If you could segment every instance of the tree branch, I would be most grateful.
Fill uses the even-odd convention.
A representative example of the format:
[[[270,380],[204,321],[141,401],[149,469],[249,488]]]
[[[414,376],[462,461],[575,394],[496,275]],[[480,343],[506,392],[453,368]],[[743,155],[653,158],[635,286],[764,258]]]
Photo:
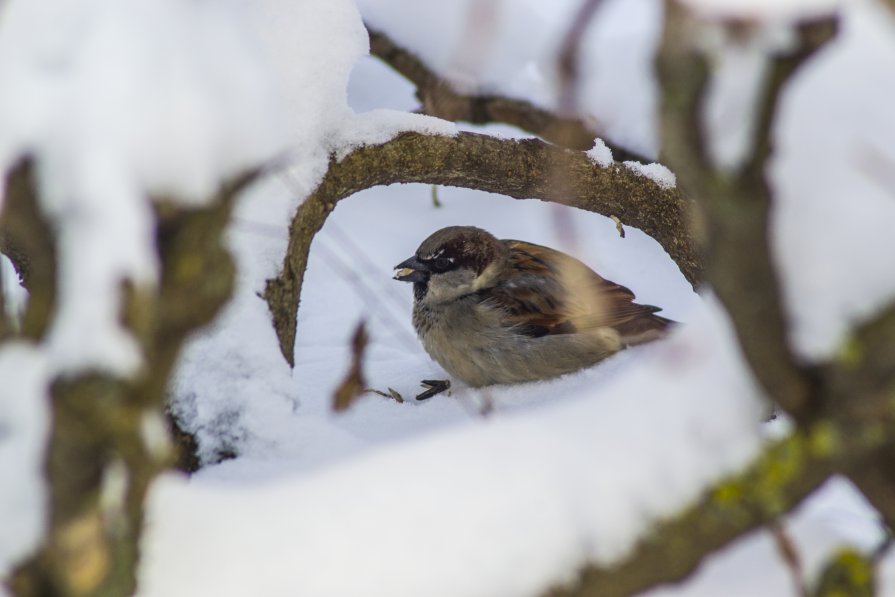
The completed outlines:
[[[770,140],[772,122],[783,84],[802,63],[834,34],[834,20],[827,19],[806,23],[797,28],[802,42],[795,53],[776,56],[773,61],[770,78],[759,101],[758,124],[752,159],[740,173],[723,172],[716,169],[702,142],[700,112],[708,82],[708,65],[700,50],[692,45],[698,22],[675,2],[666,2],[666,28],[657,64],[662,90],[662,113],[663,155],[679,178],[681,186],[699,206],[707,254],[713,256],[708,267],[707,277],[731,316],[742,348],[756,376],[770,396],[788,412],[799,420],[812,411],[809,399],[816,396],[814,373],[799,364],[789,348],[786,336],[787,325],[780,298],[780,289],[768,241],[768,220],[772,196],[763,172],[771,151]]]
[[[518,199],[535,198],[559,203],[618,218],[624,224],[638,228],[658,241],[693,285],[701,276],[700,258],[687,227],[689,203],[676,188],[667,189],[619,164],[604,168],[597,166],[583,153],[560,148],[536,139],[510,140],[470,133],[461,133],[454,137],[405,133],[384,144],[359,148],[339,162],[333,160],[322,182],[298,209],[291,224],[289,245],[282,270],[277,277],[268,281],[265,293],[284,356],[292,365],[296,315],[310,244],[339,200],[372,186],[414,182],[471,188],[510,196]]]
[[[230,297],[235,267],[221,239],[236,195],[253,177],[253,173],[222,187],[208,206],[188,209],[162,199],[155,203],[158,219],[156,234],[161,276],[158,285],[147,289],[123,281],[122,321],[142,348],[143,368],[130,379],[92,370],[81,371],[51,380],[52,426],[44,467],[48,483],[48,530],[35,556],[19,565],[9,578],[10,586],[18,596],[79,596],[124,595],[133,594],[145,495],[151,480],[174,459],[164,431],[164,407],[169,376],[186,336],[208,322]],[[38,264],[55,258],[54,253],[43,254],[44,248],[54,245],[51,238],[32,238],[21,256],[29,266],[31,295],[56,292],[37,284],[47,273]],[[15,207],[36,214],[40,212],[30,177],[21,178],[28,192],[14,190],[15,178],[8,179],[9,189],[33,205]],[[36,234],[54,234],[50,228],[30,228]]]
[[[40,339],[48,328],[51,315],[54,309],[56,297],[56,250],[54,236],[50,226],[41,212],[36,196],[36,184],[34,180],[34,169],[31,159],[24,159],[8,175],[2,211],[0,215],[0,251],[10,259],[30,294],[22,322],[22,335],[32,339]]]
[[[600,134],[596,127],[578,118],[561,117],[526,101],[497,95],[468,95],[455,91],[450,83],[440,77],[411,52],[401,47],[385,34],[369,27],[371,53],[393,68],[416,86],[418,98],[425,114],[451,121],[463,121],[475,124],[505,123],[535,134],[552,143],[572,149],[585,150],[592,148],[595,138]],[[615,145],[604,139],[618,162],[631,160],[646,163],[653,161],[637,153]]]

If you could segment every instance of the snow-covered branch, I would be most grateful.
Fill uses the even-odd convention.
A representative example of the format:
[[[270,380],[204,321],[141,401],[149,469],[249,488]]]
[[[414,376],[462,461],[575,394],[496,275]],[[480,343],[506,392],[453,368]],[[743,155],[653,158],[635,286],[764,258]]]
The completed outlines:
[[[223,185],[208,206],[192,207],[161,199],[154,202],[157,219],[155,239],[161,265],[158,287],[148,288],[123,280],[121,314],[123,326],[141,348],[142,367],[130,377],[90,368],[63,376],[46,368],[46,359],[34,351],[25,354],[27,344],[10,337],[0,348],[0,375],[19,400],[41,402],[45,396],[22,396],[21,369],[14,359],[22,359],[47,374],[34,393],[47,392],[53,407],[46,470],[50,516],[46,538],[37,554],[14,571],[9,583],[17,595],[131,594],[133,588],[137,541],[141,530],[143,499],[150,482],[175,459],[164,418],[167,381],[186,336],[212,319],[231,294],[235,271],[221,238],[237,195],[255,176],[252,172]],[[10,247],[31,293],[23,324],[24,337],[42,341],[52,322],[53,306],[59,302],[56,280],[56,232],[45,223],[40,213],[30,161],[24,161],[8,176],[0,228],[4,233],[4,248]]]

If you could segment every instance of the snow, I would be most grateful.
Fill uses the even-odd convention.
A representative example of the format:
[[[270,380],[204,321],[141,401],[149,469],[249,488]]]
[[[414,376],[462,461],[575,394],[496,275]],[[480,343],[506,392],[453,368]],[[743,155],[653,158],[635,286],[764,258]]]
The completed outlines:
[[[286,111],[276,124],[288,139],[289,147],[288,159],[284,158],[287,170],[284,175],[294,188],[295,196],[289,210],[294,209],[298,200],[312,190],[325,172],[330,153],[342,147],[337,135],[352,114],[347,105],[346,86],[352,67],[368,50],[368,36],[353,0],[306,0],[298,3],[281,0],[240,0],[248,7],[249,23],[260,41],[261,52],[275,77],[280,92],[276,95]]]
[[[653,520],[670,515],[697,496],[701,484],[743,465],[759,446],[758,423],[763,407],[717,307],[711,306],[664,344],[643,349],[626,374],[615,376],[595,392],[582,385],[554,406],[487,420],[473,420],[440,432],[393,444],[296,480],[285,478],[254,487],[239,486],[222,492],[213,480],[190,483],[172,476],[156,484],[152,498],[140,595],[213,593],[218,595],[267,594],[358,595],[380,586],[391,595],[536,595],[591,557],[607,563],[624,554],[636,538]],[[228,565],[235,555],[244,560],[249,552],[253,561],[268,563],[261,580],[253,565]],[[386,403],[392,410],[425,408],[411,404]],[[639,466],[626,467],[617,458],[622,452]],[[301,562],[299,575],[287,562]],[[724,382],[726,392],[711,391]]]
[[[451,136],[457,136],[459,129],[455,123],[424,115],[409,113],[397,110],[377,109],[369,112],[353,115],[349,122],[343,125],[341,132],[343,136],[335,155],[338,160],[342,159],[352,151],[362,146],[382,144],[402,133],[415,132],[428,135]]]
[[[611,149],[608,147],[602,139],[596,138],[594,142],[594,146],[586,152],[587,156],[596,164],[602,167],[608,167],[614,162]]]
[[[37,473],[42,470],[49,423],[48,395],[45,380],[47,363],[45,357],[35,348],[24,343],[17,342],[0,345],[0,451],[0,515],[3,531],[0,535],[0,577],[4,576],[15,560],[37,547],[42,536],[44,525],[44,512],[40,506],[46,502],[44,482]]]
[[[635,161],[624,161],[623,165],[638,175],[649,178],[661,188],[666,189],[673,189],[676,185],[676,176],[666,167],[658,163],[643,164]]]

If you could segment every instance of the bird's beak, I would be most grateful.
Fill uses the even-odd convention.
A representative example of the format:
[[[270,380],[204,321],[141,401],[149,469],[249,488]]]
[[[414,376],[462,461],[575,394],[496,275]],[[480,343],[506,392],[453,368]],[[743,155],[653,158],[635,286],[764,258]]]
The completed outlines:
[[[412,282],[423,282],[428,278],[429,272],[426,265],[413,256],[404,261],[396,266],[393,279],[401,281]]]

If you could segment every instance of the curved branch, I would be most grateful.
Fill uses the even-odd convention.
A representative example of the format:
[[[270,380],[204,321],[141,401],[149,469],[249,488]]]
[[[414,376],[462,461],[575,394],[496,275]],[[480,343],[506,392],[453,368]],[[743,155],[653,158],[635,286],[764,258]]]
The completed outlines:
[[[592,125],[579,118],[565,118],[538,107],[527,101],[496,95],[467,95],[457,91],[412,53],[397,44],[384,33],[368,27],[371,53],[393,68],[416,86],[418,97],[426,114],[451,121],[463,121],[475,124],[505,123],[532,133],[552,143],[572,149],[585,150],[592,148],[595,138],[601,133]],[[647,163],[653,160],[604,140],[618,161],[636,161]]]
[[[283,354],[292,365],[297,309],[311,242],[338,201],[361,190],[375,186],[412,182],[456,186],[503,194],[519,199],[535,198],[567,205],[618,218],[622,223],[642,230],[660,243],[692,284],[698,283],[701,275],[701,264],[696,245],[687,228],[689,203],[676,188],[667,189],[623,166],[614,164],[606,168],[598,167],[583,153],[560,148],[536,139],[511,140],[463,132],[454,137],[405,133],[383,144],[359,148],[339,162],[332,160],[322,182],[297,210],[290,228],[290,240],[282,271],[277,277],[268,281],[264,295],[271,311]]]
[[[40,339],[48,328],[55,305],[57,290],[56,265],[56,243],[51,226],[39,208],[35,178],[35,167],[31,158],[26,158],[13,168],[7,177],[4,201],[0,210],[0,251],[10,259],[29,294],[25,312],[22,321],[22,332],[24,336],[33,339]]]

